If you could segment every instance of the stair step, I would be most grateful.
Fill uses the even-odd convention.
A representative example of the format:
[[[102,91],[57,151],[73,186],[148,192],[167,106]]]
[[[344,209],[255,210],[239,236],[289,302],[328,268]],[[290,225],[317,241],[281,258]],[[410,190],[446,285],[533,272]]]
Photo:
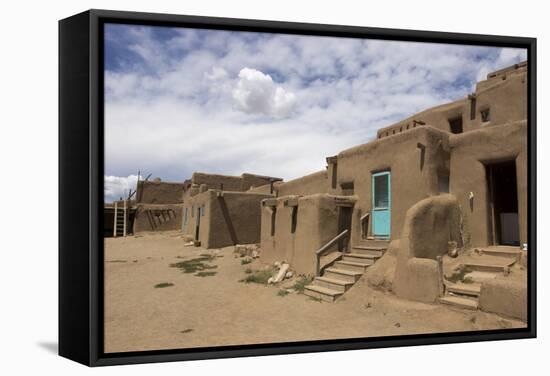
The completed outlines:
[[[318,298],[322,299],[323,301],[332,302],[337,298],[343,294],[343,292],[337,291],[327,288],[315,285],[308,285],[304,287],[304,294],[311,297]]]
[[[386,248],[382,247],[364,246],[358,245],[352,247],[353,253],[357,254],[370,255],[374,256],[379,257],[383,256],[384,252],[385,252]]]
[[[465,309],[473,310],[477,310],[478,308],[478,302],[474,300],[468,298],[453,296],[446,295],[446,296],[439,298],[439,302],[445,304],[454,306]]]
[[[367,241],[376,241],[385,242],[389,242],[389,241],[386,237],[382,237],[368,236],[366,240]]]
[[[372,264],[362,262],[342,261],[337,261],[334,265],[336,266],[335,267],[339,269],[343,269],[353,271],[361,272],[361,273],[365,272],[366,268],[370,266]]]
[[[520,249],[516,249],[511,247],[497,247],[495,248],[479,249],[478,253],[482,254],[491,255],[489,256],[505,257],[517,260],[519,260],[521,253]]]
[[[508,266],[504,265],[496,264],[482,263],[468,262],[470,263],[466,263],[463,265],[472,271],[490,272],[503,273],[504,273]]]
[[[314,280],[314,285],[322,287],[328,288],[335,291],[344,292],[355,283],[353,282],[335,278],[326,277],[316,277]]]
[[[480,294],[481,285],[479,284],[458,284],[446,283],[446,291],[450,293],[469,296],[478,297]]]
[[[354,283],[360,278],[363,273],[355,271],[348,270],[333,267],[325,269],[324,276],[329,278],[338,279],[345,281]]]
[[[381,246],[363,245],[355,245],[351,248],[370,250],[376,250],[383,251],[387,249],[387,246]]]
[[[378,256],[370,255],[366,254],[354,253],[347,253],[343,254],[343,261],[347,261],[354,262],[363,263],[371,265],[380,257]]]

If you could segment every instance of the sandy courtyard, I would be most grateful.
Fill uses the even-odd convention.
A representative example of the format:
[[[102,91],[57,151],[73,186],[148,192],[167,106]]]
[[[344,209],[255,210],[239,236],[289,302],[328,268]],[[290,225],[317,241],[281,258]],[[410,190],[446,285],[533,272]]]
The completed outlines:
[[[525,323],[478,311],[460,310],[440,305],[405,301],[369,288],[362,278],[345,295],[334,303],[318,302],[301,294],[277,295],[281,287],[239,282],[246,277],[245,269],[260,270],[263,266],[258,259],[249,264],[241,265],[241,259],[234,256],[232,246],[217,251],[185,246],[179,233],[164,233],[122,238],[106,238],[105,247],[105,352],[116,352],[296,341],[462,331],[524,327]],[[215,252],[218,256],[207,264],[216,267],[207,270],[216,274],[200,277],[169,265]],[[161,288],[154,286],[164,283],[173,285]]]

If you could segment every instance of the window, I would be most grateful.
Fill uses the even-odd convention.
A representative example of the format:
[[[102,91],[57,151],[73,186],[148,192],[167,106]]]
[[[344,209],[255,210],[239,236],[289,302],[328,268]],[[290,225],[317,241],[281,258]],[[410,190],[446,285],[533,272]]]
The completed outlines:
[[[332,166],[332,178],[331,185],[334,190],[337,186],[337,163],[333,163]]]
[[[440,194],[443,193],[448,193],[450,192],[449,188],[450,182],[450,178],[448,174],[438,174],[438,190]]]
[[[188,222],[188,210],[187,206],[184,210],[184,224],[186,225]]]
[[[275,235],[275,231],[276,213],[277,211],[276,207],[274,207],[272,208],[271,219],[271,236],[273,236]]]
[[[470,102],[470,120],[474,120],[475,119],[476,111],[476,103],[477,101],[475,95],[471,95],[469,96]]]
[[[194,217],[195,206],[193,205],[192,204],[191,217]]]
[[[450,131],[454,134],[458,134],[463,132],[463,127],[462,116],[460,116],[449,120]]]
[[[202,205],[200,209],[201,215],[201,216],[205,216],[205,205]]]
[[[295,233],[297,225],[297,216],[298,206],[293,206],[292,209],[292,214],[291,229],[291,233]]]
[[[354,182],[346,182],[341,184],[342,194],[342,195],[346,196],[350,196],[354,194]]]
[[[482,122],[489,122],[490,120],[490,109],[488,108],[486,108],[480,111],[480,113]]]
[[[374,192],[376,192],[374,200],[374,208],[388,208],[390,199],[389,194],[389,176],[387,173],[382,175],[378,175],[374,177]]]

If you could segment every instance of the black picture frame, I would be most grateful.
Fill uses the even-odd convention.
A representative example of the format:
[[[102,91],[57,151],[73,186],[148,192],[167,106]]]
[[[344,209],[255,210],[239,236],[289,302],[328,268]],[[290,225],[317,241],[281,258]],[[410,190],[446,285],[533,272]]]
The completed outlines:
[[[90,10],[59,21],[59,355],[89,366],[172,361],[328,351],[515,339],[536,337],[536,123],[536,42],[534,38],[345,26],[177,15],[99,10]],[[526,48],[528,52],[528,188],[528,232],[529,244],[528,277],[528,324],[526,329],[511,329],[334,340],[325,340],[289,343],[277,343],[190,349],[115,353],[104,353],[102,348],[103,338],[103,229],[102,218],[103,200],[103,25],[107,22],[279,33],[457,44]]]

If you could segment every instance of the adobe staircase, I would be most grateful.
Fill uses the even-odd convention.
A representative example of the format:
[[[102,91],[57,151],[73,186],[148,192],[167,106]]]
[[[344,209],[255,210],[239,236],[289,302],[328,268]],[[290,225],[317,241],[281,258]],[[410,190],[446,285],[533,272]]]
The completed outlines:
[[[343,253],[340,258],[333,262],[322,271],[321,276],[316,277],[310,285],[305,286],[304,291],[305,295],[328,302],[333,302],[351,288],[363,274],[369,266],[375,263],[384,254],[390,242],[386,240],[362,240],[360,243],[352,247],[351,253]]]
[[[520,259],[520,249],[513,247],[494,246],[480,249],[478,249],[477,255],[468,257],[462,264],[470,271],[464,277],[469,277],[470,283],[452,283],[445,280],[445,295],[438,299],[440,303],[445,304],[464,309],[477,310],[479,305],[479,298],[482,282],[508,272],[510,266]]]

